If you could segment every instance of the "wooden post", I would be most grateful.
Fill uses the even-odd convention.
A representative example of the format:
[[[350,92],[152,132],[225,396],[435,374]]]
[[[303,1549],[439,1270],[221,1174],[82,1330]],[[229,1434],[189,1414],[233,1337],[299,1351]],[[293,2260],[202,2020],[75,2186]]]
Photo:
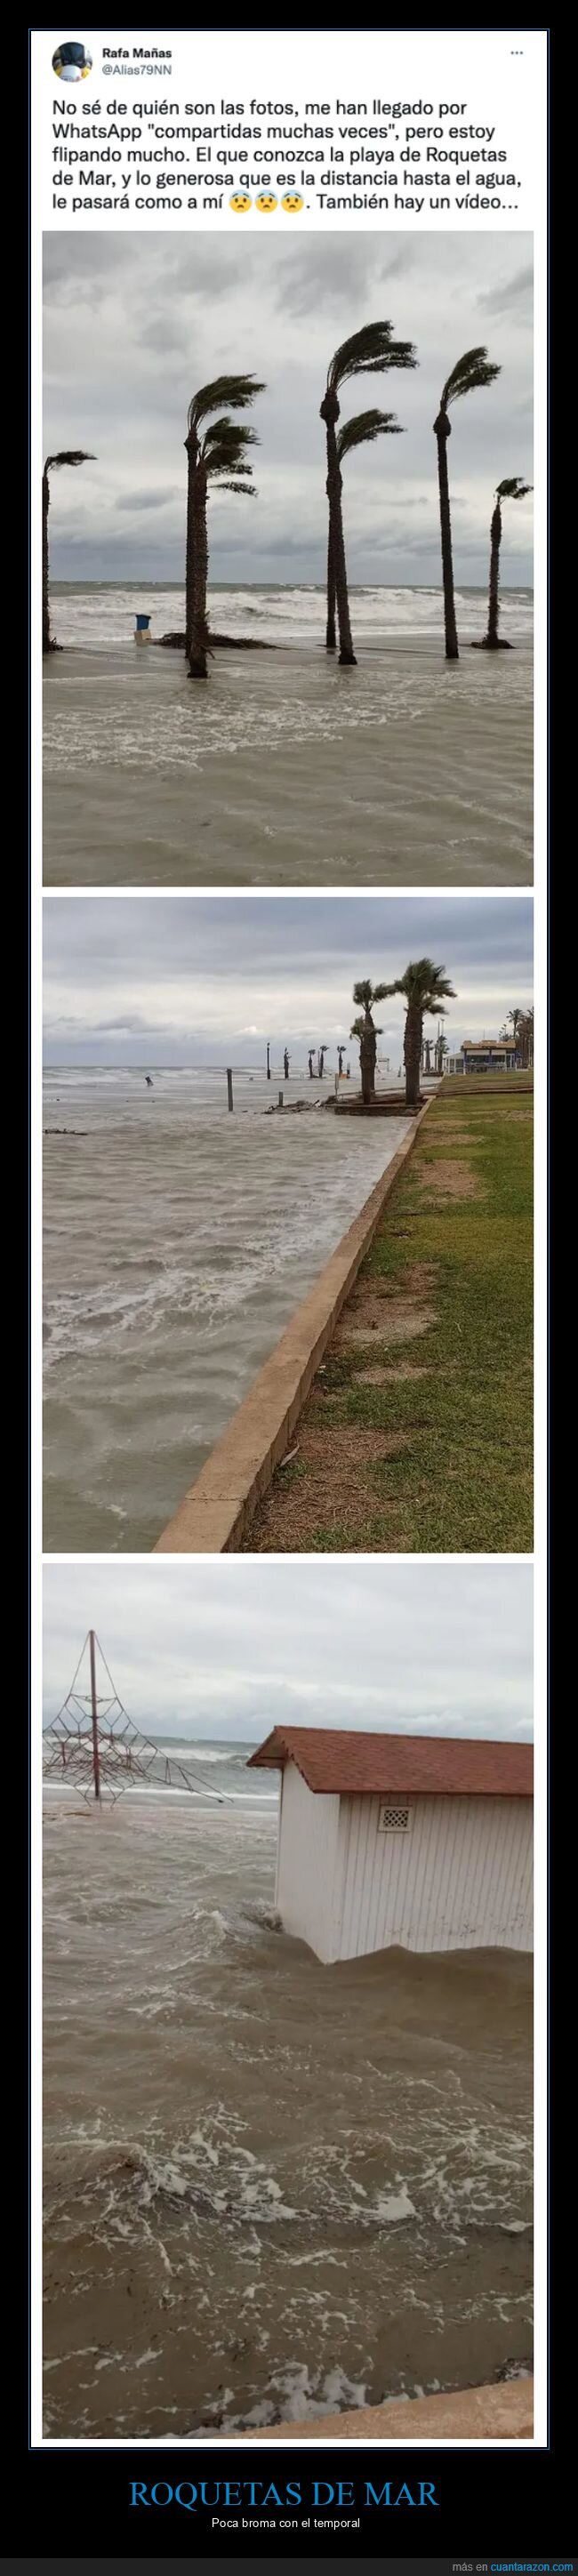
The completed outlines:
[[[232,1068],[226,1068],[227,1080],[228,1109],[231,1113],[234,1107],[233,1094],[233,1085]]]
[[[284,1095],[281,1089],[278,1094],[278,1106],[281,1110],[284,1105]]]

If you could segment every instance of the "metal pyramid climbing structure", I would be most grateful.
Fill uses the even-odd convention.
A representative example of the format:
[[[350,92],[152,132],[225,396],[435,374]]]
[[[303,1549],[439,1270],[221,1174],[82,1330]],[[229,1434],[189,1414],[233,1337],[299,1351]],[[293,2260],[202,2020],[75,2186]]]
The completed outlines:
[[[115,1803],[125,1790],[148,1782],[167,1787],[184,1787],[193,1794],[205,1786],[201,1773],[165,1754],[135,1726],[117,1692],[95,1630],[88,1631],[69,1691],[54,1720],[43,1732],[43,1777],[53,1779],[78,1792],[89,1803]]]

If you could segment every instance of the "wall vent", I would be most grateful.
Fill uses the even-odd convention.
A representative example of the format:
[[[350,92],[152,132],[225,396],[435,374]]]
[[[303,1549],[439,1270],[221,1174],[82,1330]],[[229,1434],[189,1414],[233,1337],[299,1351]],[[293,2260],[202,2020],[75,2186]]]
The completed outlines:
[[[411,1811],[408,1805],[383,1803],[379,1810],[378,1828],[379,1832],[404,1832],[410,1830],[410,1821]]]

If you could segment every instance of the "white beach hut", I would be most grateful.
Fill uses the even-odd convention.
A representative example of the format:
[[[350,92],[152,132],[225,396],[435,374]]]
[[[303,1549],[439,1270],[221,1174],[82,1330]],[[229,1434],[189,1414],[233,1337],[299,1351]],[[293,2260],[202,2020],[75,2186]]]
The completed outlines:
[[[276,1728],[251,1758],[252,1765],[276,1767],[281,1773],[276,1902],[285,1931],[304,1940],[325,1964],[398,1945],[419,1953],[495,1946],[527,1951],[533,1948],[532,1876],[533,1748],[525,1743],[288,1727]]]

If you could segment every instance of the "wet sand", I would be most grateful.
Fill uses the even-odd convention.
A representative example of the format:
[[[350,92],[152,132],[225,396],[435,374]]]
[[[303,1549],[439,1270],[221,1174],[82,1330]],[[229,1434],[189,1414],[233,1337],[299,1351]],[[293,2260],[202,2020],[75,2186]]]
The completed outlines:
[[[44,878],[46,885],[308,886],[437,884],[474,886],[530,883],[532,879],[532,656],[528,643],[505,655],[477,654],[464,639],[458,665],[446,664],[440,639],[413,638],[372,646],[364,640],[356,670],[341,670],[315,645],[251,654],[238,650],[215,655],[206,687],[189,681],[180,654],[126,646],[92,652],[74,647],[51,657],[45,675]]]
[[[217,1812],[191,1800],[127,1797],[100,1819],[64,1798],[47,1807],[45,1837],[45,2430],[62,2438],[163,2438],[249,2429],[496,2379],[531,2362],[530,2137],[531,1961],[497,1952],[422,1959],[398,1950],[328,1969],[276,1927],[273,1909],[276,1820],[235,1800]]]

